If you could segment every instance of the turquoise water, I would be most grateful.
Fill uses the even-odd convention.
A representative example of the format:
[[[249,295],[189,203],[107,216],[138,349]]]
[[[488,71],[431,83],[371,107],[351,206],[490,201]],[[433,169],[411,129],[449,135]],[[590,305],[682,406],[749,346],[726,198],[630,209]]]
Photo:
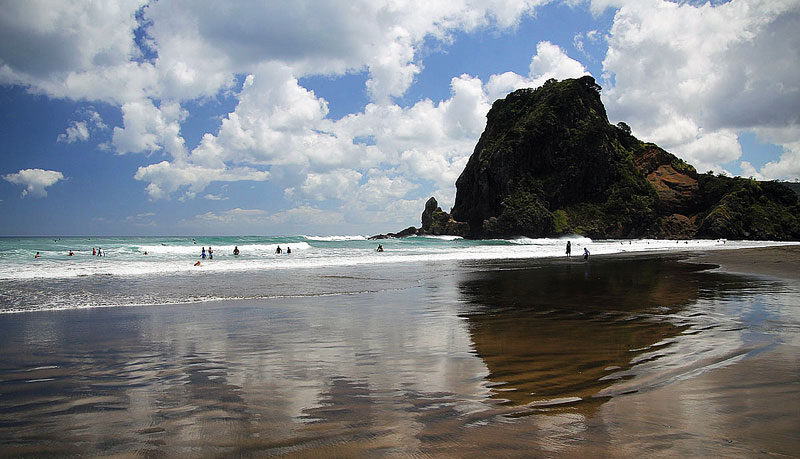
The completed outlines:
[[[578,236],[556,239],[468,240],[455,237],[415,237],[374,241],[362,236],[319,236],[298,235],[265,237],[100,237],[0,238],[0,312],[14,312],[47,309],[67,309],[104,306],[194,302],[217,299],[342,294],[391,288],[425,280],[453,268],[456,264],[488,260],[564,257],[566,241],[572,241],[572,257],[579,257],[586,246],[593,256],[625,252],[660,251],[679,251],[762,246],[776,243],[711,240],[676,241],[652,240],[592,240]],[[201,259],[201,250],[213,249],[214,259]],[[105,256],[94,256],[91,251],[101,249]],[[381,277],[391,265],[393,275]],[[379,244],[385,248],[383,252],[375,251]],[[237,256],[232,253],[237,246],[241,253]],[[279,245],[284,253],[275,254]]]

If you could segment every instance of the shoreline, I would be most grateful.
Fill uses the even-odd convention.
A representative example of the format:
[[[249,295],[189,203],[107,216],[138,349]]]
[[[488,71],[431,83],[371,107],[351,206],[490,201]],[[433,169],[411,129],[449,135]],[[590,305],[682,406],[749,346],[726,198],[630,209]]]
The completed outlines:
[[[634,259],[654,259],[698,265],[700,270],[750,276],[767,277],[792,281],[800,281],[800,242],[792,245],[784,245],[750,248],[723,247],[715,248],[701,248],[678,252],[659,249],[591,255],[587,264],[579,254],[567,259],[564,255],[535,258],[501,258],[458,260],[449,260],[450,265],[418,260],[405,260],[401,263],[389,263],[386,268],[417,271],[415,267],[424,266],[430,273],[444,271],[449,273],[503,270],[509,267],[523,268],[536,267],[544,268],[568,265],[591,265],[615,260]],[[380,291],[386,287],[379,282],[369,288],[352,285],[340,290],[335,289],[311,292],[281,291],[269,295],[243,296],[206,296],[195,299],[176,298],[173,302],[166,298],[153,302],[85,304],[80,307],[62,307],[31,309],[1,310],[0,315],[36,312],[54,312],[74,310],[86,310],[125,307],[161,306],[213,303],[261,301],[274,299],[350,295]],[[317,268],[309,268],[318,280],[326,281],[328,276]],[[123,277],[115,277],[117,282],[143,282],[139,279],[127,279]]]
[[[716,270],[727,273],[746,275],[766,276],[788,280],[800,280],[800,242],[796,245],[788,245],[754,248],[722,249],[714,249],[704,250],[683,260],[688,263],[717,265]]]

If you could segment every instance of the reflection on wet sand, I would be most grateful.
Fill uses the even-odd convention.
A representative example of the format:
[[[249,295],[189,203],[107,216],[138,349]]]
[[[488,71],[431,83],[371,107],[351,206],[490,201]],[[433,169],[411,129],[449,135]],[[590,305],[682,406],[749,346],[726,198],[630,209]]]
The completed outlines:
[[[697,302],[699,295],[719,295],[722,284],[729,293],[754,284],[733,281],[725,276],[710,274],[691,276],[702,267],[673,261],[655,263],[646,258],[614,258],[603,263],[564,263],[544,267],[486,272],[461,282],[460,289],[463,298],[472,306],[467,314],[470,333],[478,355],[488,366],[493,397],[508,404],[532,409],[517,414],[530,414],[536,412],[578,412],[589,416],[614,393],[640,390],[639,386],[613,391],[603,390],[625,379],[633,378],[632,367],[662,357],[660,349],[670,347],[677,336],[697,332],[689,329],[692,322],[678,319],[683,306]]]
[[[680,425],[672,430],[683,453],[713,454],[733,450],[708,440],[727,428],[756,445],[753,425],[733,419],[740,413],[779,420],[769,424],[780,432],[766,437],[781,442],[780,452],[800,443],[790,432],[798,402],[780,403],[784,396],[797,400],[797,359],[785,343],[799,342],[795,291],[780,285],[697,271],[698,267],[644,256],[581,263],[514,262],[467,266],[432,266],[443,273],[418,287],[357,295],[11,315],[0,320],[0,456],[136,455],[141,456],[253,456],[286,454],[294,456],[437,455],[461,457],[553,455],[630,455],[664,446],[663,424]],[[743,380],[751,367],[758,371],[756,380],[743,388],[707,368],[721,368]],[[742,406],[741,394],[765,388],[758,406]],[[776,360],[729,365],[762,350]],[[716,423],[703,423],[694,408],[713,410]],[[653,409],[675,419],[653,419]]]
[[[698,287],[686,274],[698,268],[674,263],[650,263],[645,260],[623,259],[592,266],[588,264],[562,264],[542,269],[521,269],[491,272],[462,282],[462,296],[477,307],[468,315],[470,332],[478,354],[487,364],[493,383],[493,396],[515,405],[527,405],[537,410],[572,409],[580,402],[583,413],[597,406],[602,399],[592,400],[599,391],[615,382],[614,374],[627,370],[638,355],[652,351],[687,328],[659,317],[697,299]]]

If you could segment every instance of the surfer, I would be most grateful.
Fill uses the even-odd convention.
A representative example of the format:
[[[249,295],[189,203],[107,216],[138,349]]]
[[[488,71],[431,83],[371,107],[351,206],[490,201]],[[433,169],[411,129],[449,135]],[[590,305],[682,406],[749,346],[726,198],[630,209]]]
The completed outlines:
[[[40,256],[40,252],[37,251],[34,258],[39,258]]]
[[[233,249],[233,254],[234,256],[238,256],[240,252],[237,245],[236,247],[235,245],[234,251]]]
[[[194,265],[195,266],[201,266],[201,263],[199,259]]]
[[[376,250],[378,252],[384,252],[384,249],[382,245],[380,244],[379,244]]]
[[[569,257],[571,257],[571,241],[568,241],[566,245],[566,255]]]
[[[74,253],[71,249],[68,254],[68,256],[74,256]]]

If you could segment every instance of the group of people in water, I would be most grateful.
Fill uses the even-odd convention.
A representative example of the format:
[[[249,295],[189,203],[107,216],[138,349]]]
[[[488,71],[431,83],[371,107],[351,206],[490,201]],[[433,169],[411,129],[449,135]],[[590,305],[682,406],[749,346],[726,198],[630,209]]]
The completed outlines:
[[[96,248],[92,247],[92,255],[95,256],[105,256],[105,251],[104,253],[101,247]],[[67,256],[73,256],[75,255],[74,250],[70,249],[67,254]],[[34,258],[40,258],[41,256],[40,252],[38,250],[34,256]]]
[[[212,260],[214,253],[212,247],[209,246],[207,252],[205,247],[202,247],[201,252],[201,259],[207,259]],[[237,245],[235,246],[232,252],[234,256],[239,256],[241,252]],[[274,254],[280,254],[284,253],[283,249],[278,245]],[[285,253],[288,254],[292,254],[291,248],[287,246]],[[199,259],[193,266],[201,266],[201,261]]]

